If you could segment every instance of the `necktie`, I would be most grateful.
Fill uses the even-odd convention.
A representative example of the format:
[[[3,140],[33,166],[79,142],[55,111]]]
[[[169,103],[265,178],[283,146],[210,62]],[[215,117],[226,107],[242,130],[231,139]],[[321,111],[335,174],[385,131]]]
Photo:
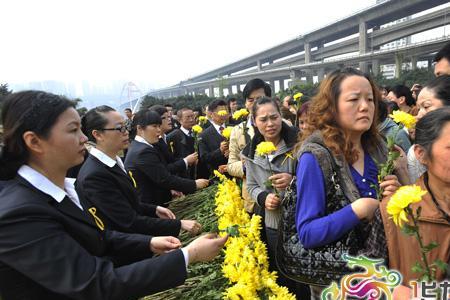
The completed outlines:
[[[222,127],[221,125],[219,128],[220,133],[222,134],[224,129],[223,125]]]
[[[190,137],[194,136],[192,134],[192,130],[193,129],[189,130],[188,135]]]

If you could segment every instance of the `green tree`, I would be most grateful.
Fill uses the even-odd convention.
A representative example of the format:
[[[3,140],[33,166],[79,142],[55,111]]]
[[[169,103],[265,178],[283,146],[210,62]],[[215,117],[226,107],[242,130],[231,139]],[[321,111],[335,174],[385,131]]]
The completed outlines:
[[[10,90],[7,83],[3,84],[0,84],[0,122],[1,120],[1,112],[3,104],[3,102],[7,95],[11,94],[12,92],[12,90]]]

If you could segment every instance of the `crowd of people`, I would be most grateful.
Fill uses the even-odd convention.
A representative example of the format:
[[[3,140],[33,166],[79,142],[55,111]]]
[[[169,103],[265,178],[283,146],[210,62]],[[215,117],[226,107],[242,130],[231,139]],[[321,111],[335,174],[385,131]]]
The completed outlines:
[[[390,197],[402,186],[416,184],[428,192],[414,208],[421,206],[420,229],[425,243],[436,242],[439,246],[426,254],[431,261],[437,259],[449,263],[450,257],[450,43],[436,54],[434,69],[436,77],[425,83],[407,86],[379,87],[370,76],[352,68],[336,70],[328,74],[311,100],[300,105],[290,97],[277,101],[270,86],[261,79],[250,79],[243,91],[244,106],[249,116],[241,119],[231,117],[241,108],[236,98],[214,100],[202,110],[179,108],[175,114],[172,105],[156,105],[133,113],[130,109],[120,112],[108,106],[96,106],[80,118],[73,102],[63,97],[40,91],[13,92],[6,100],[2,110],[3,134],[1,158],[0,231],[0,294],[2,299],[134,299],[180,285],[186,280],[188,264],[211,260],[218,255],[228,238],[212,233],[202,235],[186,246],[177,238],[182,230],[197,236],[203,227],[197,220],[179,220],[168,207],[172,199],[196,192],[211,184],[214,170],[239,181],[246,211],[263,217],[262,238],[267,246],[270,270],[280,271],[276,259],[283,199],[294,184],[296,193],[295,225],[299,242],[304,249],[335,249],[337,244],[349,246],[353,253],[383,259],[389,268],[399,270],[403,276],[402,285],[393,292],[398,299],[408,299],[411,295],[410,281],[419,278],[410,268],[421,258],[419,244],[413,237],[402,234],[386,210]],[[324,286],[301,282],[278,271],[278,281],[299,299],[318,298]],[[387,138],[394,137],[397,156],[394,173],[379,179],[379,167],[388,159]],[[399,128],[390,116],[398,110],[414,115],[418,124],[412,129]],[[258,155],[257,146],[262,142],[271,142],[277,149],[265,157]],[[438,281],[450,279],[449,269],[435,273]],[[234,126],[228,137],[223,134],[229,126]],[[202,127],[201,132],[192,129],[197,123]],[[321,265],[312,263],[320,271]]]

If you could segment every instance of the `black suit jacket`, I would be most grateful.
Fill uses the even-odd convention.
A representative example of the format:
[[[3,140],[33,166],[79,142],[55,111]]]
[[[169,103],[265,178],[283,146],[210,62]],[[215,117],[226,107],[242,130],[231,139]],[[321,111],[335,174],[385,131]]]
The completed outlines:
[[[170,133],[167,137],[167,142],[168,140],[169,147],[173,148],[173,156],[177,159],[182,159],[187,156],[195,152],[194,143],[194,138],[185,134],[181,129],[177,129]],[[180,173],[180,176],[194,179],[194,172],[193,174],[194,168],[190,167],[182,173]]]
[[[109,167],[93,156],[89,155],[79,172],[76,183],[76,189],[78,194],[82,194],[84,198],[97,207],[97,212],[104,221],[108,229],[124,232],[147,234],[157,236],[178,236],[181,226],[180,220],[172,220],[160,219],[155,215],[156,206],[139,202],[137,193],[134,187],[132,180],[117,164],[113,167]]]
[[[213,125],[212,125],[207,128],[200,134],[199,151],[200,160],[207,165],[209,172],[210,177],[214,171],[221,165],[227,164],[228,160],[222,153],[220,150],[220,143],[226,139],[220,134],[217,131]]]
[[[184,174],[186,171],[186,164],[182,158],[180,159],[175,157],[171,148],[161,137],[158,142],[159,143],[152,144],[159,153],[164,160],[170,173],[174,174],[175,175]]]
[[[196,184],[194,180],[187,179],[171,174],[167,168],[167,163],[163,157],[156,148],[133,140],[130,146],[125,162],[126,169],[132,172],[133,176],[136,181],[139,198],[141,202],[157,205],[167,206],[167,204],[171,199],[171,194],[170,190],[175,190],[180,191],[186,194],[195,192],[196,188]]]
[[[4,189],[0,195],[0,290],[3,300],[24,299],[132,299],[177,286],[186,279],[185,261],[181,250],[174,251],[165,255],[150,259],[149,241],[152,237],[136,234],[127,234],[111,231],[103,231],[98,228],[88,210],[85,200],[79,197],[85,211],[80,209],[66,196],[60,204],[48,195],[36,189],[20,176]]]

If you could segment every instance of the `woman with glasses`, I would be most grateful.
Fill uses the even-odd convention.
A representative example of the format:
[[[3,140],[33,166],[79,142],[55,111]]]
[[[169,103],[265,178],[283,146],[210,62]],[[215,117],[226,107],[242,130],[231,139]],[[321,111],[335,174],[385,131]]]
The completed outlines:
[[[167,163],[160,151],[152,144],[158,143],[161,132],[161,116],[153,111],[144,110],[137,112],[133,120],[133,126],[136,127],[137,134],[129,149],[125,162],[126,169],[133,174],[133,177],[137,187],[139,199],[142,203],[148,203],[161,206],[167,206],[172,197],[171,190],[179,191],[185,194],[194,192],[209,185],[209,181],[205,179],[198,179],[196,180],[184,178],[171,174],[168,168]]]
[[[96,144],[95,148],[91,148],[90,153],[79,172],[76,185],[78,192],[97,207],[97,212],[105,222],[108,229],[125,232],[157,235],[165,235],[178,236],[180,229],[188,230],[192,234],[197,234],[201,227],[195,220],[175,220],[175,216],[168,208],[142,203],[138,199],[135,181],[132,173],[126,170],[122,161],[118,156],[119,152],[128,148],[128,134],[123,117],[119,113],[109,106],[101,106],[88,111],[82,120],[82,127],[83,131],[90,141]]]
[[[90,205],[76,191],[72,180],[65,178],[67,170],[83,161],[87,137],[82,133],[80,118],[72,102],[60,96],[38,91],[26,91],[9,95],[1,107],[4,132],[4,146],[1,153],[0,166],[0,180],[13,180],[0,194],[0,295],[3,300],[20,299],[110,299],[134,299],[182,284],[187,276],[186,265],[193,262],[211,260],[217,255],[227,238],[215,238],[212,234],[200,237],[182,249],[180,241],[173,237],[154,237],[137,234],[128,234],[106,230],[94,207]],[[151,258],[155,253],[161,256]]]

